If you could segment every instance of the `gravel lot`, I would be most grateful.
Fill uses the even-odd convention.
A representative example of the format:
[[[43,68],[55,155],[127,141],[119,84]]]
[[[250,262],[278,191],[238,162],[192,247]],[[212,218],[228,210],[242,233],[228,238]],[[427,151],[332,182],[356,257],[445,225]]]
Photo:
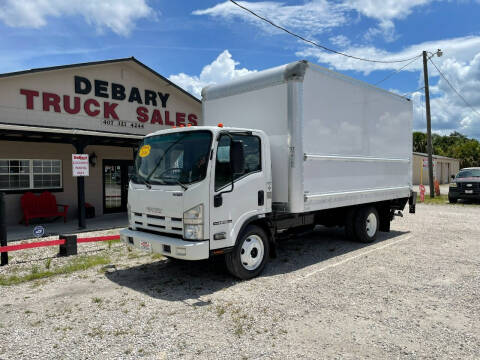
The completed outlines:
[[[367,246],[346,241],[341,230],[321,228],[311,234],[280,243],[278,258],[271,261],[263,276],[246,282],[236,281],[225,273],[220,263],[208,262],[186,263],[161,259],[126,249],[122,244],[83,244],[78,247],[80,254],[104,256],[112,266],[97,266],[86,270],[10,286],[0,286],[0,359],[30,358],[35,359],[55,358],[68,359],[96,358],[101,359],[138,358],[153,359],[188,358],[272,359],[365,358],[445,358],[480,359],[480,206],[417,205],[417,215],[407,215],[394,221],[391,233],[382,233],[376,243]],[[41,248],[12,254],[11,266],[0,268],[0,275],[25,274],[34,268],[43,270],[57,249]],[[52,258],[50,266],[53,270],[72,259]]]

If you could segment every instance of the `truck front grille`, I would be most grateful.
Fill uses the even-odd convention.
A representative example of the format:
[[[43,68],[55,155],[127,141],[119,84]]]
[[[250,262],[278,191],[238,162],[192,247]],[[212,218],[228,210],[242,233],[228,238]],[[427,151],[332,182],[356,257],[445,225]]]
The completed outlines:
[[[480,182],[471,182],[473,183],[465,182],[458,182],[457,185],[458,189],[465,190],[473,190],[476,192],[480,192]]]
[[[133,212],[132,219],[133,222],[136,226],[137,230],[155,233],[161,232],[162,234],[175,235],[183,236],[183,220],[182,218],[151,214],[145,213]]]
[[[183,238],[182,234],[170,233],[163,231],[158,231],[140,227],[137,227],[136,230],[148,233],[157,235],[161,235],[175,238],[182,239],[184,239]]]

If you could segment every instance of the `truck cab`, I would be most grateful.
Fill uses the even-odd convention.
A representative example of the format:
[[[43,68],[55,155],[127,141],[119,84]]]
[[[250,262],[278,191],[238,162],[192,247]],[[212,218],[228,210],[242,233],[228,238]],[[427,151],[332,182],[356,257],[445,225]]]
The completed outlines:
[[[193,126],[159,131],[145,137],[139,148],[135,163],[135,175],[131,178],[128,195],[128,209],[129,227],[121,232],[122,241],[137,248],[161,254],[168,257],[189,260],[207,259],[214,254],[232,253],[239,234],[245,231],[247,225],[271,212],[272,202],[272,187],[269,139],[263,131],[225,127]],[[241,250],[240,259],[247,274],[258,273],[264,265],[269,247],[267,229],[260,229],[258,234],[252,233]]]

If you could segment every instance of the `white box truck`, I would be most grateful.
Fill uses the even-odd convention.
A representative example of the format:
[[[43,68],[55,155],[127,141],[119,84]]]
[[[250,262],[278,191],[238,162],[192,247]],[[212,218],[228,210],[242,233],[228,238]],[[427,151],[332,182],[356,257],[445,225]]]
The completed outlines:
[[[190,126],[159,131],[145,137],[139,149],[135,165],[136,171],[130,182],[128,197],[129,228],[121,231],[121,240],[131,246],[179,259],[198,260],[223,254],[228,269],[235,276],[242,279],[252,278],[261,272],[270,256],[274,256],[276,242],[284,235],[312,229],[315,225],[344,226],[348,237],[361,242],[373,242],[378,231],[388,231],[395,214],[403,210],[408,201],[414,214],[416,198],[411,186],[412,152],[412,103],[407,99],[304,61],[293,63],[242,77],[228,83],[208,87],[202,90],[204,126]]]

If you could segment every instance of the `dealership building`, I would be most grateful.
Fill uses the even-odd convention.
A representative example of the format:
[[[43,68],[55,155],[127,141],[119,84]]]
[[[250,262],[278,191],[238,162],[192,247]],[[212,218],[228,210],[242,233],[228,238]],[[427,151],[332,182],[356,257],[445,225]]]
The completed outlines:
[[[58,203],[68,205],[68,221],[77,221],[82,229],[86,223],[84,209],[93,207],[97,216],[102,214],[126,211],[129,174],[133,171],[134,156],[143,135],[162,129],[177,126],[197,125],[201,123],[201,102],[196,98],[153,70],[132,57],[121,59],[36,69],[11,73],[0,74],[0,192],[6,193],[7,224],[18,224],[22,218],[21,197],[26,192],[40,193],[47,191],[55,195]],[[74,176],[73,154],[88,154],[87,176]]]

